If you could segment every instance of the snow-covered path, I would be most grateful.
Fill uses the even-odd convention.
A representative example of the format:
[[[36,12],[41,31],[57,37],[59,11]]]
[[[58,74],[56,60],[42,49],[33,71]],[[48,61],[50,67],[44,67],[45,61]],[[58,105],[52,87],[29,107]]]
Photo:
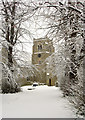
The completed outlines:
[[[34,90],[27,90],[28,86],[26,86],[22,88],[23,90],[24,91],[19,93],[13,94],[5,94],[1,96],[3,96],[2,99],[3,102],[2,107],[3,108],[2,111],[3,114],[2,115],[3,118],[75,118],[76,116],[76,112],[72,105],[69,103],[67,99],[63,97],[62,93],[59,88],[55,87],[41,86],[36,87]]]

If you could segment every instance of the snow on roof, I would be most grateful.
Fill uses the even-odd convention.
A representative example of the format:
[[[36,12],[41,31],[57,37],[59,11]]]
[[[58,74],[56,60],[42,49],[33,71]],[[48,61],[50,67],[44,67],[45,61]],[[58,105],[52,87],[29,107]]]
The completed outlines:
[[[48,44],[48,42],[45,42],[45,44]]]
[[[46,53],[49,53],[47,50]]]
[[[43,51],[41,52],[36,52],[33,54],[37,54],[46,53],[50,53],[47,51]]]

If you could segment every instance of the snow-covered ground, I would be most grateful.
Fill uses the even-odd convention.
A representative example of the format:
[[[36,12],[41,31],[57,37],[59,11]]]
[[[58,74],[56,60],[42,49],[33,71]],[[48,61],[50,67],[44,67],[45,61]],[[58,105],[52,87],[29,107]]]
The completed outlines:
[[[2,116],[2,94],[0,94],[0,120],[1,120]]]
[[[38,86],[34,88],[36,89],[30,90],[31,89],[27,90],[29,88],[33,88],[31,87],[26,86],[22,87],[23,92],[18,93],[14,94],[6,94],[2,95],[2,117],[5,118],[76,118],[76,111],[73,107],[68,101],[67,99],[63,97],[62,92],[59,88],[60,87],[54,87],[42,86]]]

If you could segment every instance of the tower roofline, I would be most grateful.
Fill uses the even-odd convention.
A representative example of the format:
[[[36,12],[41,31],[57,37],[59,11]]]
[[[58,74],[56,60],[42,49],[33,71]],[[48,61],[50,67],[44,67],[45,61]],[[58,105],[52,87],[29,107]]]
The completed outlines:
[[[33,41],[40,41],[44,40],[48,40],[52,41],[46,36],[43,38],[34,38]]]

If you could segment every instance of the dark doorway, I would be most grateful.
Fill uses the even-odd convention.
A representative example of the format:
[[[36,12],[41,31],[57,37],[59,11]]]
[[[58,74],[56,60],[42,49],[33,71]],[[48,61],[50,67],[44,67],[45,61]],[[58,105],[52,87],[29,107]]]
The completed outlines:
[[[51,86],[51,79],[49,79],[49,86]]]

